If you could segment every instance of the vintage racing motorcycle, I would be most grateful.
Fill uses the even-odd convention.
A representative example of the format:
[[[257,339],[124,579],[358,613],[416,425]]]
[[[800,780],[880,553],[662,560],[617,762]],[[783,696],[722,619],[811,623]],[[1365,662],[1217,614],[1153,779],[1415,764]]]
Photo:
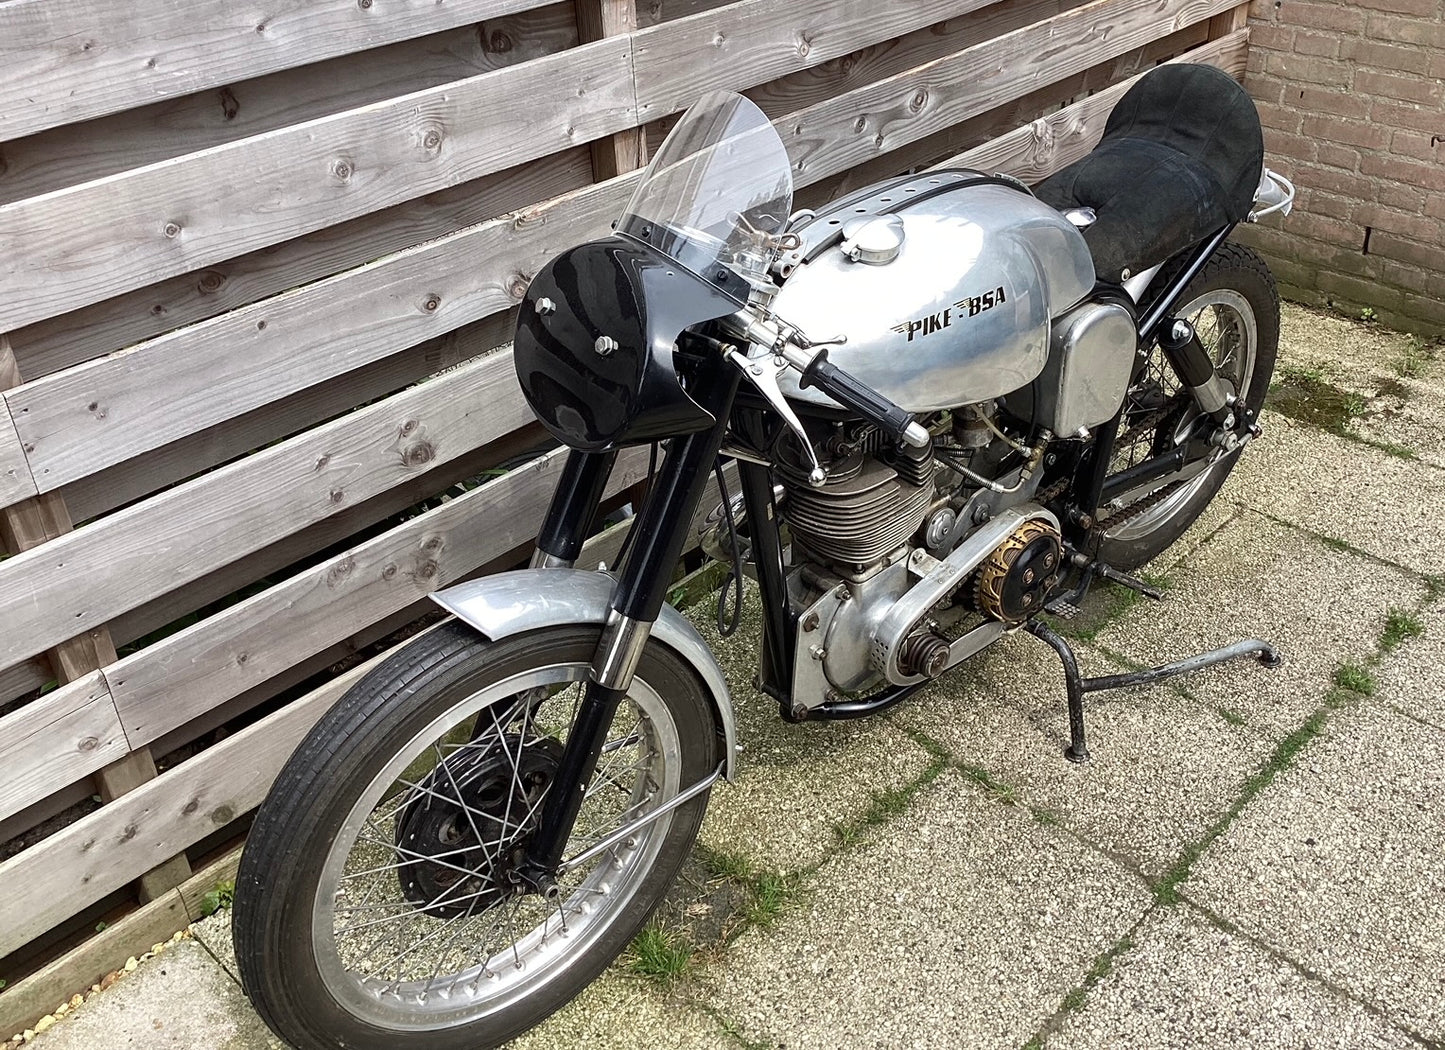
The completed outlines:
[[[1039,614],[1068,615],[1098,577],[1148,591],[1131,573],[1169,546],[1205,508],[1250,440],[1275,361],[1279,299],[1263,262],[1226,239],[1237,223],[1289,207],[1294,188],[1263,168],[1261,129],[1252,101],[1229,76],[1208,66],[1162,65],[1120,100],[1095,151],[1032,189],[1009,177],[949,169],[895,177],[813,211],[793,213],[789,155],[765,116],[742,96],[708,94],[670,132],[610,236],[566,250],[537,274],[522,304],[513,353],[521,387],[538,418],[571,450],[538,539],[533,568],[461,583],[434,596],[453,616],[385,659],[323,718],[290,759],[256,818],[237,878],[233,931],[244,989],[275,1033],[301,1048],[472,1050],[510,1040],[568,1002],[622,952],[662,897],[695,839],[712,786],[733,774],[737,747],[728,685],[703,638],[664,600],[714,476],[722,490],[702,545],[754,580],[764,609],[758,682],[790,721],[853,718],[884,710],[1011,632],[1029,630],[1059,652],[1068,679],[1069,759],[1086,760],[1082,696],[1247,654],[1277,663],[1273,648],[1254,640],[1136,674],[1081,680],[1068,645]],[[651,444],[664,454],[614,570],[574,569],[620,447]]]

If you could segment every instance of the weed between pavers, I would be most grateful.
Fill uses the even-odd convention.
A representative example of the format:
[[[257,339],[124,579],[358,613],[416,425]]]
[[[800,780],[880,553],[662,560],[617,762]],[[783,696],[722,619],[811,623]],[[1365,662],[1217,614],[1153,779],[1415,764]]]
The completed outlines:
[[[630,947],[628,966],[634,973],[671,982],[683,976],[689,968],[693,953],[692,946],[674,932],[655,924],[650,924],[635,938]]]
[[[1388,611],[1386,625],[1380,641],[1380,648],[1383,653],[1390,653],[1406,641],[1423,635],[1425,628],[1419,617],[1400,608],[1393,607]]]
[[[1373,696],[1376,689],[1376,683],[1371,673],[1365,668],[1359,665],[1346,663],[1339,666],[1334,673],[1333,679],[1336,685],[1342,688],[1364,696]]]

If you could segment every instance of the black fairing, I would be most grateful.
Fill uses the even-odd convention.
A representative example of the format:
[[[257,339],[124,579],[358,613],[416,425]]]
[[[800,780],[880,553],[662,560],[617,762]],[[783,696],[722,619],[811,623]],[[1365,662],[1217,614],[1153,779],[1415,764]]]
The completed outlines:
[[[711,427],[715,419],[685,392],[677,374],[674,343],[685,328],[735,312],[740,304],[652,248],[629,238],[614,236],[576,246],[551,260],[532,281],[520,310],[514,346],[514,362],[522,390],[537,417],[555,437],[572,448],[596,452]],[[618,346],[605,356],[595,349],[598,337],[610,337]],[[544,317],[535,306],[542,299],[550,300],[554,308]]]

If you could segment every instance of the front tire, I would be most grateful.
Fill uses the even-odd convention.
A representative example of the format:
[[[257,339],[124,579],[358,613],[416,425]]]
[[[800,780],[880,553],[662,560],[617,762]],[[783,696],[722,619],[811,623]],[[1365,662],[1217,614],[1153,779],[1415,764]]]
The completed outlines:
[[[1268,390],[1276,360],[1280,323],[1278,291],[1266,264],[1253,250],[1228,242],[1220,248],[1185,290],[1176,316],[1190,320],[1215,363],[1217,373],[1227,378],[1244,404],[1258,412]],[[1100,509],[1124,520],[1117,527],[1106,527],[1098,557],[1120,570],[1134,570],[1155,558],[1176,541],[1202,513],[1220,489],[1238,458],[1238,452],[1222,456],[1201,475],[1166,493],[1150,493],[1128,505]],[[1149,455],[1164,451],[1192,403],[1156,345],[1137,383],[1131,389],[1124,413],[1141,423],[1121,427],[1111,473],[1121,472]],[[1158,286],[1166,287],[1171,275],[1161,271]],[[1132,510],[1142,500],[1156,501],[1142,510]]]
[[[570,1000],[622,952],[663,896],[694,840],[706,803],[706,792],[560,877],[557,899],[517,894],[506,873],[525,847],[572,720],[600,632],[596,626],[553,627],[490,643],[461,623],[450,622],[414,640],[357,684],[312,730],[283,769],[254,823],[238,872],[233,922],[238,965],[245,990],[273,1032],[304,1050],[474,1050],[498,1045],[532,1027]],[[720,758],[708,697],[697,675],[667,647],[651,642],[617,716],[564,857],[570,857],[715,771]]]

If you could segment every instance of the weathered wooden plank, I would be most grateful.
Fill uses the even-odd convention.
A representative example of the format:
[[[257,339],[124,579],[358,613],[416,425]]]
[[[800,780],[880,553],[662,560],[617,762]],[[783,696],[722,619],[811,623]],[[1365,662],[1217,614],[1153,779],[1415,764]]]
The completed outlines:
[[[10,336],[18,363],[30,381],[158,335],[363,264],[420,243],[566,193],[590,183],[592,174],[589,148],[577,147],[280,244],[218,263],[12,332]]]
[[[0,227],[7,230],[7,252],[0,259],[0,329],[10,329],[364,214],[636,125],[630,70],[632,37],[617,37],[467,79],[256,136],[221,147],[0,206]]]
[[[857,88],[886,78],[1048,18],[1074,5],[1067,0],[1013,0],[1005,3],[995,2],[978,10],[920,28],[899,37],[879,42],[744,91],[773,120]]]
[[[105,680],[97,670],[44,696],[0,719],[0,768],[6,771],[0,782],[0,819],[13,815],[29,805],[123,757],[130,751]]]
[[[383,658],[378,656],[221,742],[196,757],[70,825],[31,848],[0,863],[0,884],[8,888],[0,901],[0,958],[95,900],[136,878],[160,857],[172,856],[259,804],[279,770],[301,737],[353,683]]]
[[[0,8],[0,141],[211,87],[439,31],[538,5],[535,0],[391,0],[380,4],[341,0],[315,0],[306,4],[247,10],[219,0],[191,0],[183,5],[157,0],[119,5],[101,0],[10,0]]]
[[[35,1021],[74,993],[93,984],[112,971],[120,969],[130,956],[138,956],[201,917],[200,900],[220,881],[233,880],[241,851],[237,847],[205,866],[170,893],[110,923],[79,946],[8,987],[0,995],[0,1030],[18,1032],[33,1026]]]
[[[76,521],[83,522],[257,448],[293,435],[359,405],[371,402],[509,342],[515,326],[514,311],[505,311],[336,377],[318,383],[228,421],[180,439],[65,486],[62,491]]]
[[[1197,23],[1090,69],[1036,89],[1026,95],[813,184],[797,194],[794,206],[815,208],[843,194],[900,173],[931,166],[1055,112],[1065,106],[1136,75],[1209,39],[1208,23]]]
[[[546,435],[535,423],[445,462],[431,470],[415,475],[377,495],[302,528],[107,621],[118,639],[138,640],[159,629],[163,634],[186,626],[175,621],[219,602],[221,608],[287,577],[299,565],[346,544],[354,536],[406,511],[462,482],[481,476],[519,453],[538,453]]]
[[[492,355],[207,474],[0,563],[0,622],[26,623],[26,631],[0,633],[0,666],[7,666],[233,560],[459,456],[530,421],[530,413],[518,393],[509,355]]]
[[[36,832],[37,838],[44,837],[40,826],[74,806],[92,799],[96,795],[92,779],[88,776],[46,796],[41,800],[0,821],[0,844],[10,847],[6,852],[16,852],[21,844],[12,841],[31,832]]]
[[[780,129],[788,146],[797,181],[810,182],[851,167],[1022,96],[1036,88],[1071,75],[1231,7],[1233,0],[1097,0],[1084,6],[811,107],[784,120]]]
[[[987,6],[992,0],[919,0],[909,3],[878,3],[873,0],[801,0],[783,5],[773,0],[746,0],[640,30],[633,38],[639,124],[685,108],[707,90],[740,89],[783,76],[931,24]]]
[[[178,331],[102,359],[27,384],[5,394],[39,488],[46,491],[489,314],[511,307],[524,291],[531,274],[559,250],[604,230],[623,200],[615,185],[581,191],[520,214],[505,216]]]
[[[4,144],[0,181],[0,204],[31,197],[313,120],[511,66],[577,46],[578,33],[571,3],[564,2],[310,65],[227,84],[220,89],[174,98],[77,125],[67,125]]]
[[[54,679],[54,674],[46,661],[42,658],[35,658],[13,666],[0,672],[0,705],[37,688]]]
[[[938,167],[961,166],[1008,173],[1028,182],[1036,182],[1087,154],[1100,139],[1107,117],[1119,99],[1138,77],[1109,88],[1061,110],[942,163]],[[1238,79],[1244,78],[1247,50],[1247,29],[1202,45],[1179,57],[1177,61],[1216,65]]]
[[[0,403],[0,507],[4,507],[38,494],[21,444],[8,410]]]
[[[634,32],[638,26],[636,0],[574,0],[575,16],[580,40],[587,42]],[[600,182],[644,166],[646,162],[646,140],[640,128],[631,127],[596,141],[592,144],[594,179]]]
[[[559,449],[539,461],[512,472],[313,567],[288,580],[115,664],[106,672],[133,747],[152,740],[220,702],[238,694],[372,622],[405,607],[438,588],[450,585],[493,557],[535,537],[566,453]],[[642,480],[646,456],[633,456],[609,480],[610,493]]]

